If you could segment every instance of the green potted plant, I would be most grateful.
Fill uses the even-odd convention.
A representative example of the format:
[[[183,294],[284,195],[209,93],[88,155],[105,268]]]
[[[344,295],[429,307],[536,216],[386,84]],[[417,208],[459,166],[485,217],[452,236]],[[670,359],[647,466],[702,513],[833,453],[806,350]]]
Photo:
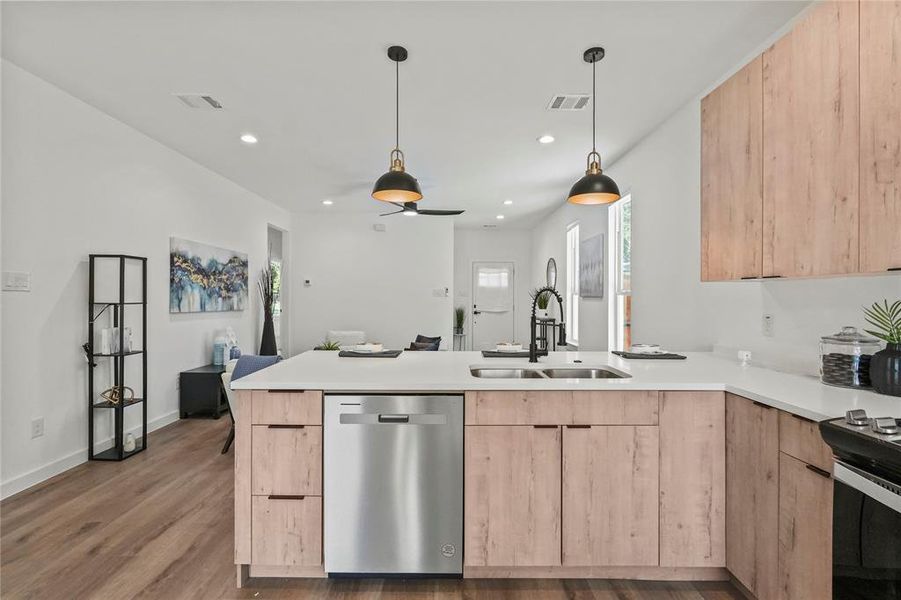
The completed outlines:
[[[536,315],[539,318],[548,318],[548,308],[550,301],[551,294],[549,292],[545,291],[538,294],[538,288],[529,293],[534,303],[537,294]]]
[[[339,342],[331,341],[326,339],[313,349],[315,350],[322,351],[336,351],[340,350]]]
[[[901,299],[890,305],[886,299],[881,304],[877,302],[864,310],[866,321],[875,328],[866,332],[886,342],[886,348],[874,354],[870,363],[870,376],[873,389],[878,393],[901,397]]]
[[[454,334],[462,334],[464,326],[465,320],[465,308],[462,306],[457,306],[454,310]]]

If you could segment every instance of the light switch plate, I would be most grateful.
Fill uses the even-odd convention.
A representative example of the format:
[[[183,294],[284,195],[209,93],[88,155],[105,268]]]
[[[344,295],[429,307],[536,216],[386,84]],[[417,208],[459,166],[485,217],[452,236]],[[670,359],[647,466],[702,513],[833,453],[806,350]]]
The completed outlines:
[[[775,332],[775,327],[774,316],[771,314],[764,314],[762,318],[762,334],[767,337],[773,337]]]
[[[29,292],[31,289],[31,274],[28,272],[16,272],[8,271],[2,273],[2,291],[10,291]]]

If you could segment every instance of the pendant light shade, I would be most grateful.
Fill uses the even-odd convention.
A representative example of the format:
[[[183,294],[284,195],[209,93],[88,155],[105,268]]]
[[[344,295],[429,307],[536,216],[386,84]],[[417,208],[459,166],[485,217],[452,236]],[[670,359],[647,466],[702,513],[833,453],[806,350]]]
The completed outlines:
[[[614,180],[602,172],[600,155],[596,150],[596,63],[604,57],[605,53],[604,49],[600,47],[593,47],[584,52],[583,59],[592,65],[592,149],[587,158],[587,168],[584,176],[573,185],[568,196],[568,202],[575,204],[590,205],[610,204],[620,199],[621,195],[618,187]]]
[[[387,52],[389,59],[395,62],[396,68],[396,104],[395,108],[396,126],[396,137],[395,146],[390,155],[390,166],[389,171],[379,177],[373,188],[372,197],[377,200],[386,202],[402,204],[408,202],[416,202],[423,197],[418,181],[411,175],[405,171],[404,156],[399,147],[399,64],[407,59],[408,53],[406,49],[400,46],[391,46]]]

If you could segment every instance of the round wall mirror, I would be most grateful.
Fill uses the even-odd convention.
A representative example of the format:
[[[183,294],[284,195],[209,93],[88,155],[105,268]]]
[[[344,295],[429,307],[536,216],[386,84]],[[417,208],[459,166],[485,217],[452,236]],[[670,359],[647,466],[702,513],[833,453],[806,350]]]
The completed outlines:
[[[547,286],[554,288],[556,287],[557,275],[557,267],[554,258],[550,258],[547,263],[546,270],[546,282]]]

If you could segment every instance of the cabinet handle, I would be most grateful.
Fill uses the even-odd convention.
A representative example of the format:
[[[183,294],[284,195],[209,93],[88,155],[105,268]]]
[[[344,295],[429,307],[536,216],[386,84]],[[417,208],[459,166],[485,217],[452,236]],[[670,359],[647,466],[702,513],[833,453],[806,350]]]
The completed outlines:
[[[268,498],[270,500],[304,500],[306,496],[302,495],[269,495]]]
[[[590,429],[592,425],[567,425],[565,426],[569,429]]]
[[[304,393],[307,391],[304,389],[268,389],[267,392],[270,393]]]
[[[901,271],[901,266],[897,266],[899,267],[891,267],[887,269],[888,272],[892,272]]]
[[[773,407],[769,405],[756,401],[752,401],[753,404],[760,407],[767,409],[773,409]]]
[[[742,280],[752,280],[759,279],[759,276],[753,275],[755,276],[743,276],[739,278]]]
[[[766,275],[762,276],[762,279],[769,279],[782,278],[782,275]]]
[[[559,427],[556,425],[533,425],[533,428],[538,429],[556,429]]]
[[[306,425],[286,424],[271,424],[267,426],[270,429],[304,429]]]
[[[831,478],[831,474],[827,471],[817,467],[809,464],[805,464],[805,467],[809,470],[827,479]]]

